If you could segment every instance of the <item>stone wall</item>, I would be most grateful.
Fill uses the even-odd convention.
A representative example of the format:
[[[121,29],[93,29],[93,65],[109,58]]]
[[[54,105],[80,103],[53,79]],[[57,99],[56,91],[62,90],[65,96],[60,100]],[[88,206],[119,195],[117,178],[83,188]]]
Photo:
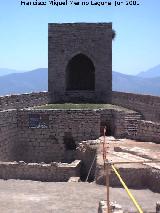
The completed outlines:
[[[19,109],[29,107],[40,105],[47,104],[48,102],[48,92],[41,92],[37,93],[29,93],[18,95],[12,95],[4,96],[0,96],[0,110],[13,109]]]
[[[116,168],[118,171],[121,177],[125,183],[129,188],[139,188],[137,189],[143,188],[147,188],[155,192],[160,193],[160,186],[159,182],[160,176],[160,171],[159,169],[155,169],[145,165],[144,165],[137,164],[132,167],[127,167],[118,165]],[[106,175],[104,172],[104,165],[102,164],[98,164],[96,168],[96,175],[95,180],[96,178],[96,183],[102,185],[106,185]],[[110,178],[109,176],[110,182],[110,186],[113,187],[122,187],[122,185],[120,181],[115,173],[111,168],[110,171]]]
[[[160,170],[152,168],[152,169],[149,170],[147,180],[148,188],[155,192],[156,192],[160,193],[160,186],[159,182],[160,178]]]
[[[68,181],[70,177],[79,177],[80,175],[80,162],[81,161],[77,160],[69,164],[65,163],[53,163],[49,164],[41,163],[42,164],[34,163],[28,163],[28,164],[24,162],[0,162],[0,179],[18,179],[27,180],[44,181],[48,181],[63,182]]]
[[[160,123],[151,122],[151,121],[140,120],[139,122],[138,120],[138,126],[136,134],[131,137],[131,138],[143,141],[153,142],[160,143]]]
[[[143,115],[143,119],[158,122],[160,122],[160,97],[148,95],[142,95],[129,93],[117,92],[112,92],[112,103],[118,105],[134,110],[141,113]]]
[[[15,146],[17,141],[17,111],[15,110],[6,110],[4,111],[0,111],[0,161],[10,161],[15,159],[16,154],[16,150]]]
[[[129,188],[148,188],[153,191],[159,193],[160,193],[160,187],[159,183],[160,175],[160,170],[147,167],[143,168],[119,168],[118,170],[122,178],[126,184]],[[115,174],[114,171],[112,171],[110,177],[110,186],[116,187],[120,187],[121,185],[120,181],[119,180]]]
[[[118,166],[118,171],[126,185],[130,188],[139,188],[148,187],[147,179],[149,176],[148,177],[147,172],[149,172],[149,168],[148,170],[147,167],[143,166],[137,164],[137,165],[131,168],[132,167],[126,168],[124,168],[120,166]],[[114,171],[112,170],[111,169],[110,180],[110,186],[115,187],[121,187],[122,185],[119,180]]]
[[[114,110],[110,109],[102,109],[104,110],[100,110],[100,116],[101,114],[100,119],[101,123],[99,124],[101,125],[100,128],[100,132],[101,136],[104,135],[104,127],[106,127],[106,135],[114,135],[114,120],[113,122],[114,118]]]
[[[19,110],[18,115],[18,144],[17,149],[19,153],[17,160],[23,160],[27,162],[37,162],[66,161],[73,160],[74,156],[73,154],[76,147],[71,147],[67,148],[67,144],[65,144],[65,137],[70,137],[69,140],[73,142],[77,146],[80,141],[84,140],[97,139],[100,134],[100,116],[99,112],[88,110],[35,110],[33,109],[29,110]],[[43,126],[31,127],[29,121],[29,117],[33,115],[38,115],[43,118],[47,126]]]
[[[106,125],[106,129],[107,127],[106,135],[110,135],[114,136],[118,138],[122,138],[126,137],[130,138],[130,134],[131,135],[137,131],[137,122],[141,119],[141,115],[138,113],[134,111],[125,109],[118,108],[116,109],[106,109],[100,110],[101,119],[100,117],[101,123],[101,135],[103,135],[103,130]]]
[[[95,177],[96,164],[97,150],[97,143],[98,145],[100,141],[98,140],[91,140],[89,141],[82,141],[77,148],[76,153],[76,159],[82,160],[81,161],[81,180],[84,181],[94,181]]]
[[[78,102],[82,101],[89,102],[102,102],[107,103],[111,102],[112,84],[112,23],[65,23],[59,24],[53,23],[49,23],[48,28],[48,90],[50,94],[50,103],[61,102]],[[67,91],[67,84],[68,80],[67,69],[69,63],[74,57],[79,55],[80,54],[88,58],[92,63],[94,67],[94,89],[91,89],[91,93],[87,90]]]

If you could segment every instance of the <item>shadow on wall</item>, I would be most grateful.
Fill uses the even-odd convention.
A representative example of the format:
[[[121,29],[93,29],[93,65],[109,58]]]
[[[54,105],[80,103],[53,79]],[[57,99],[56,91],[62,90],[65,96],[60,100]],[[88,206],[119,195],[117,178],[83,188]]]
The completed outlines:
[[[96,161],[97,151],[97,150],[96,146],[90,144],[90,142],[84,141],[85,142],[81,143],[77,149],[77,153],[76,158],[79,160],[81,160],[81,166],[80,175],[81,181],[86,181],[91,182],[95,180]]]
[[[100,127],[100,135],[103,136],[104,136],[104,128],[105,130],[105,136],[113,136],[114,134],[114,127],[110,125],[112,124],[105,122],[101,122]]]

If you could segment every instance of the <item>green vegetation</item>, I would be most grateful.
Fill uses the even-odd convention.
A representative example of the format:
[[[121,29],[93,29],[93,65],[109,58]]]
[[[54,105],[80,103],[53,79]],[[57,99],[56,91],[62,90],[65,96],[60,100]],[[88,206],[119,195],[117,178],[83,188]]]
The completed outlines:
[[[127,109],[120,106],[109,104],[94,104],[90,103],[82,104],[69,103],[66,103],[62,104],[48,104],[40,106],[37,107],[37,106],[33,108],[40,109],[91,109],[89,110],[96,109],[114,109],[120,111],[131,111]]]

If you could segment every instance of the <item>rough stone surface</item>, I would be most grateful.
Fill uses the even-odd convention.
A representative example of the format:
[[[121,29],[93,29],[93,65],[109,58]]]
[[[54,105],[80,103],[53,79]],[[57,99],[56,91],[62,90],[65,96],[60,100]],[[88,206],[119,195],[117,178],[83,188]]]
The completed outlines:
[[[81,180],[86,181],[94,181],[95,179],[96,162],[97,154],[97,144],[99,144],[99,140],[96,140],[92,141],[84,141],[81,143],[79,145],[76,152],[76,159],[78,159],[82,161],[81,174]]]
[[[138,126],[136,134],[132,138],[143,141],[153,141],[157,143],[160,143],[160,123],[148,121],[143,120],[139,120],[141,121],[138,121]]]
[[[47,104],[48,102],[48,92],[40,92],[38,93],[27,93],[19,95],[12,95],[0,96],[0,110],[13,109],[18,109],[30,107],[40,105]]]
[[[49,164],[41,163],[27,163],[20,161],[22,162],[0,162],[0,179],[13,179],[32,180],[38,181],[57,182],[64,182],[68,181],[71,177],[79,177],[80,175],[80,162],[81,161],[77,160],[70,164],[64,163],[53,163]]]
[[[6,110],[4,111],[0,111],[0,161],[10,161],[15,159],[16,152],[17,134],[17,111],[15,110]]]
[[[160,184],[159,186],[158,182],[160,179],[160,163],[146,163],[144,161],[148,161],[148,159],[152,159],[151,156],[155,159],[159,160],[159,145],[153,144],[148,145],[150,148],[150,154],[144,155],[148,158],[143,158],[139,151],[136,155],[136,153],[125,148],[125,150],[123,147],[125,142],[119,140],[119,142],[117,142],[118,146],[112,142],[109,149],[107,154],[107,158],[111,163],[116,162],[131,162],[128,164],[123,163],[121,164],[115,164],[115,166],[126,184],[129,188],[148,188],[155,192],[160,192]],[[106,177],[105,179],[106,174],[104,172],[104,165],[102,151],[102,145],[98,148],[97,155],[97,164],[96,168],[95,177],[97,183],[105,185],[106,183]],[[110,169],[110,186],[116,187],[120,187],[121,185],[120,181],[119,180],[112,169]],[[139,141],[139,143],[130,141],[130,146],[128,142],[128,147],[132,147],[136,144],[140,144],[142,147],[142,145]],[[111,142],[108,137],[106,140],[107,142],[111,143]],[[132,162],[144,162],[144,163],[133,163],[132,165]],[[145,143],[143,143],[144,148],[145,147]],[[115,149],[118,152],[114,152]],[[156,149],[157,148],[156,152],[154,149]],[[147,143],[146,146],[147,148]]]
[[[74,150],[67,150],[65,146],[64,141],[65,133],[70,133],[77,146],[82,140],[97,139],[100,133],[100,114],[97,112],[89,110],[21,110],[18,114],[18,143],[17,152],[19,152],[18,156],[19,160],[23,160],[29,162],[39,162],[64,161],[62,162],[73,160],[74,156]],[[29,114],[36,114],[46,116],[48,115],[48,119],[47,128],[38,127],[34,128],[29,127]],[[71,152],[71,159],[67,159],[64,157],[68,156],[69,158],[69,152]]]
[[[106,135],[111,135],[118,138],[132,138],[137,132],[138,125],[137,124],[139,120],[140,122],[141,116],[138,112],[137,114],[137,112],[125,109],[118,109],[118,106],[117,109],[103,109],[99,110],[100,112],[101,131],[101,135],[105,134],[103,132],[105,126],[106,128]]]
[[[156,213],[160,213],[160,202],[157,202],[156,205]]]
[[[134,110],[139,112],[143,115],[143,119],[156,122],[160,122],[160,97],[156,96],[147,95],[143,95],[130,93],[116,92],[112,92],[112,103],[118,105]]]
[[[122,207],[118,204],[115,202],[110,202],[110,211],[113,213],[123,213]],[[108,211],[107,208],[107,202],[105,201],[100,201],[99,204],[98,213],[106,213]]]
[[[67,161],[65,162],[73,161],[75,158],[74,150],[66,150],[64,142],[64,138],[66,133],[71,135],[76,144],[84,140],[97,139],[103,132],[104,126],[107,126],[107,135],[110,130],[111,134],[119,138],[127,137],[130,138],[147,141],[154,141],[159,143],[160,139],[159,130],[159,124],[153,122],[141,121],[138,113],[106,109],[96,110],[46,110],[27,109],[23,110],[8,110],[0,111],[0,130],[1,134],[0,141],[0,160],[7,161],[18,160],[23,160],[27,162],[36,162]],[[45,121],[47,126],[40,126],[35,128],[31,128],[29,123],[30,115],[37,115]],[[138,127],[135,132],[132,133],[130,129],[133,125],[137,125],[138,122]],[[124,120],[129,117],[130,120]]]
[[[50,103],[61,102],[103,102],[107,103],[111,102],[112,84],[112,23],[70,23],[56,24],[50,23],[48,27],[48,66],[49,72],[48,89],[50,96]],[[95,87],[93,91],[85,90],[66,90],[66,69],[69,62],[72,58],[78,54],[82,54],[87,57],[91,60],[93,64],[95,69],[94,73],[95,77]]]

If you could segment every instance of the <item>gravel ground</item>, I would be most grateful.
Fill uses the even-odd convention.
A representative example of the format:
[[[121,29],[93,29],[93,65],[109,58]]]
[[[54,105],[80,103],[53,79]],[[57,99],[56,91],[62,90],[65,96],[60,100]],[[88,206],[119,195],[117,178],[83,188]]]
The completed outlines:
[[[98,202],[105,199],[106,195],[106,187],[97,185],[94,183],[58,183],[29,181],[15,180],[0,180],[0,213],[52,213],[97,213],[98,206]],[[155,206],[157,201],[160,201],[160,194],[154,193],[149,190],[131,190],[135,196],[142,207],[144,211],[155,212]],[[136,212],[135,209],[124,190],[120,188],[110,188],[111,194],[111,201],[116,201],[120,204],[127,210],[131,213],[131,211]]]

